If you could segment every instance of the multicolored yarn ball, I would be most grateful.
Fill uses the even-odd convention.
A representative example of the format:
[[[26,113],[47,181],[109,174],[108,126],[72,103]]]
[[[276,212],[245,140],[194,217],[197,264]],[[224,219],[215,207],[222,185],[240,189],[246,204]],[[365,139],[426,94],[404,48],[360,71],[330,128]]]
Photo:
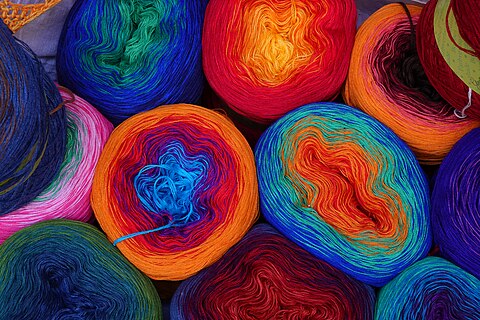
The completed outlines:
[[[245,139],[229,120],[217,112],[193,105],[178,104],[159,107],[128,119],[115,129],[108,141],[98,163],[94,179],[91,202],[96,218],[109,238],[131,262],[150,277],[159,280],[183,280],[218,260],[226,251],[241,239],[258,217],[258,190],[253,152]]]
[[[409,319],[438,320],[445,319],[456,319],[475,320],[480,318],[480,281],[469,273],[442,258],[434,257],[427,257],[408,268],[380,290],[376,304],[375,319],[381,320],[388,319],[394,320]]]
[[[170,310],[172,319],[312,319],[373,319],[375,296],[372,288],[346,275],[337,269],[313,256],[285,238],[269,224],[258,224],[238,244],[231,249],[215,264],[183,282],[173,297]]]
[[[57,174],[64,158],[66,139],[66,120],[59,91],[50,79],[34,54],[28,47],[14,38],[11,32],[0,19],[0,169],[0,216],[17,209],[30,202],[48,186]]]
[[[65,88],[59,87],[60,92],[65,104],[67,119],[67,144],[65,157],[60,171],[49,186],[36,198],[31,202],[20,208],[0,217],[0,244],[14,232],[40,221],[58,218],[63,218],[87,222],[92,220],[92,210],[90,204],[90,196],[95,168],[101,152],[113,128],[112,124],[107,121],[101,114],[88,103]]]
[[[291,1],[287,0],[266,1],[258,0],[239,1],[210,0],[207,8],[203,33],[203,65],[206,77],[211,86],[228,105],[237,112],[250,119],[262,123],[269,123],[291,110],[307,103],[334,99],[338,94],[347,74],[350,55],[356,30],[356,9],[354,0]]]
[[[412,152],[392,131],[371,117],[352,107],[334,103],[317,103],[301,107],[287,114],[267,129],[258,142],[255,152],[258,173],[261,208],[265,218],[283,234],[314,255],[359,280],[375,286],[382,286],[404,269],[427,254],[431,244],[429,209],[429,193],[427,180]]]
[[[420,6],[397,3],[384,6],[368,18],[360,28],[357,34],[344,93],[344,97],[347,104],[357,107],[375,118],[393,130],[414,152],[420,162],[426,164],[439,164],[455,143],[470,130],[480,126],[480,120],[460,119],[453,113],[455,109],[444,100],[429,83],[418,57],[415,40],[415,27],[422,10]]]
[[[480,119],[480,42],[479,38],[480,30],[480,2],[476,0],[430,0],[423,10],[417,28],[417,44],[420,60],[431,83],[443,98],[457,109],[457,114],[461,117],[470,116]]]
[[[442,255],[480,279],[480,157],[480,129],[475,129],[462,138],[454,147],[442,163],[438,171],[432,195],[432,226],[435,243],[438,244]]]
[[[5,241],[0,247],[0,301],[2,319],[137,319],[154,320],[162,318],[160,299],[151,281],[128,262],[111,244],[102,233],[92,226],[81,222],[66,220],[51,220],[42,222],[21,230]]]
[[[69,13],[59,42],[57,56],[57,70],[59,82],[73,91],[97,108],[116,125],[134,114],[165,104],[180,103],[195,103],[200,99],[204,82],[201,58],[201,36],[206,0],[178,0],[174,1],[166,0],[156,1],[152,0],[118,1],[100,0],[96,1],[77,1]]]

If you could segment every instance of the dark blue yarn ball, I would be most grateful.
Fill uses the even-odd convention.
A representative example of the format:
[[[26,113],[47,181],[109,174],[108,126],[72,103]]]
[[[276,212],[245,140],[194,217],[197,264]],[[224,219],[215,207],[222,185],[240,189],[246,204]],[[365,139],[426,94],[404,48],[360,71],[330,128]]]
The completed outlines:
[[[14,38],[11,32],[0,18],[0,215],[3,215],[28,203],[41,193],[51,182],[57,173],[64,159],[66,140],[66,120],[64,108],[60,106],[62,101],[59,91],[50,79],[34,53],[24,44]]]
[[[443,161],[439,169],[432,194],[432,225],[434,240],[438,245],[442,255],[480,279],[480,128],[471,131],[457,142]]]
[[[120,1],[99,0],[95,1],[77,1],[67,17],[58,46],[57,57],[57,70],[59,82],[67,87],[99,109],[113,124],[118,124],[132,115],[166,104],[183,103],[198,103],[203,90],[204,81],[201,56],[201,36],[206,0],[158,0]]]

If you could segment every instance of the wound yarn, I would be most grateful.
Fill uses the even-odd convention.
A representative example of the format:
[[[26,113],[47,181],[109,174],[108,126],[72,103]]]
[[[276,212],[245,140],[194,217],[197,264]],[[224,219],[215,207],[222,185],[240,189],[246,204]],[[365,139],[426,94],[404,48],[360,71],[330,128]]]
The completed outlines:
[[[151,281],[128,262],[117,249],[112,246],[103,233],[91,225],[75,221],[59,219],[41,222],[21,230],[5,241],[0,247],[0,292],[1,318],[8,319],[134,319],[156,320],[162,318],[160,299]]]
[[[420,6],[395,3],[384,6],[373,14],[362,24],[357,34],[343,96],[347,104],[357,107],[386,125],[407,143],[421,163],[430,165],[439,164],[458,140],[475,127],[480,127],[480,120],[460,119],[454,114],[455,109],[440,96],[430,83],[423,69],[417,53],[415,28],[422,10]]]
[[[453,262],[480,279],[480,155],[480,129],[474,129],[457,142],[440,166],[436,177],[432,195],[432,228],[435,242],[439,247],[442,256]]]
[[[477,90],[474,90],[461,79],[462,75],[456,73],[446,61],[447,57],[442,55],[437,40],[435,27],[434,23],[436,11],[438,4],[448,5],[448,20],[444,17],[439,18],[446,32],[452,31],[446,24],[454,21],[457,26],[460,37],[465,43],[467,48],[460,46],[455,39],[450,38],[440,45],[446,45],[458,49],[450,54],[451,58],[461,61],[466,61],[460,54],[465,53],[472,61],[473,66],[480,70],[480,49],[478,37],[480,26],[480,3],[475,0],[449,0],[447,4],[445,0],[430,0],[423,9],[417,28],[417,41],[418,53],[426,74],[432,84],[442,97],[458,110],[459,115],[464,114],[471,117],[480,118],[480,78],[473,80],[472,84],[476,84]],[[469,91],[472,95],[469,99]],[[467,70],[470,69],[467,64]]]
[[[426,177],[410,149],[390,129],[361,111],[349,106],[333,103],[316,103],[301,107],[289,113],[270,126],[261,137],[255,149],[262,213],[269,222],[288,238],[317,257],[357,279],[374,286],[382,286],[407,267],[427,254],[431,244],[429,191]]]
[[[11,32],[4,23],[0,20],[0,169],[0,216],[17,209],[32,201],[36,197],[51,183],[59,170],[65,155],[66,133],[66,122],[65,113],[59,91],[49,77],[33,52],[24,44],[13,37]]]
[[[196,103],[200,99],[204,81],[201,58],[201,34],[206,1],[176,0],[124,0],[116,1],[101,0],[97,1],[76,1],[67,18],[59,41],[57,55],[57,70],[59,82],[92,104],[116,125],[132,115],[166,104],[181,103]]]
[[[375,295],[372,288],[346,275],[339,270],[316,258],[287,239],[271,226],[267,224],[260,224],[253,227],[241,241],[227,252],[218,262],[183,282],[175,293],[170,308],[171,319],[314,319],[320,317],[324,319],[373,319]]]
[[[64,103],[67,120],[67,136],[65,157],[60,170],[52,182],[42,193],[29,203],[20,208],[0,217],[0,244],[14,232],[40,221],[62,218],[87,222],[92,220],[93,214],[90,204],[90,196],[95,168],[101,152],[113,128],[111,123],[85,100],[75,95],[65,88],[59,87],[60,92]]]
[[[228,249],[240,240],[258,218],[258,191],[253,153],[245,139],[226,117],[216,112],[194,105],[178,104],[159,107],[128,119],[115,129],[106,144],[97,166],[94,179],[91,201],[95,216],[108,237],[132,263],[150,277],[157,280],[183,280],[218,260]]]
[[[292,1],[288,0],[273,1],[257,0],[239,1],[210,0],[206,12],[203,33],[203,66],[207,80],[216,93],[235,111],[251,120],[262,123],[270,123],[292,109],[308,103],[334,99],[338,94],[346,76],[356,29],[356,6],[353,0]]]
[[[459,319],[474,320],[480,318],[480,312],[478,308],[480,301],[480,281],[469,273],[442,258],[434,257],[428,257],[411,266],[404,271],[380,290],[377,299],[375,314],[375,319],[381,320],[386,319],[396,320],[411,319],[435,320],[440,319]]]

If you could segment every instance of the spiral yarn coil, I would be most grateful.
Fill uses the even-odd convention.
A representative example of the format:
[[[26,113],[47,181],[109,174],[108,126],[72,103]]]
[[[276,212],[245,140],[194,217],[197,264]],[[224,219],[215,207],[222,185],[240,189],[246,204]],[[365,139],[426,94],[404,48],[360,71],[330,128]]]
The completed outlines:
[[[155,288],[149,279],[132,266],[108,241],[102,233],[92,226],[81,222],[66,220],[52,220],[42,222],[21,230],[5,241],[0,247],[0,304],[2,308],[0,315],[1,319],[137,319],[154,320],[161,319],[161,303]]]
[[[111,121],[116,124],[137,113],[151,109],[160,105],[178,103],[196,103],[201,95],[204,81],[201,60],[201,34],[206,0],[193,1],[187,0],[154,0],[116,1],[100,0],[98,1],[77,1],[69,13],[59,42],[57,56],[57,69],[59,82],[73,91],[97,108]]]
[[[326,263],[317,259],[285,238],[271,226],[266,224],[260,224],[253,227],[241,241],[231,249],[215,264],[183,282],[175,293],[170,310],[172,319],[311,319],[319,317],[323,319],[373,319],[375,295],[372,288],[348,276]]]
[[[91,202],[96,217],[108,237],[131,262],[150,277],[159,280],[182,280],[194,274],[217,260],[246,233],[258,217],[258,191],[253,153],[245,139],[228,119],[216,112],[193,105],[179,104],[159,107],[132,117],[115,129],[108,141],[98,163],[93,185]]]
[[[90,204],[90,195],[95,167],[101,152],[113,128],[112,124],[107,121],[101,114],[82,98],[75,96],[65,88],[59,87],[60,92],[65,105],[67,120],[67,133],[66,154],[60,170],[50,185],[37,197],[31,202],[20,208],[0,217],[0,244],[14,232],[40,221],[62,218],[87,222],[92,220],[92,210]]]
[[[59,170],[65,153],[66,135],[66,125],[65,112],[61,105],[61,97],[55,85],[49,78],[42,66],[34,54],[28,47],[14,38],[5,24],[0,19],[0,169],[0,216],[17,209],[33,200],[37,196],[49,185]]]
[[[480,278],[480,162],[480,129],[475,129],[463,137],[454,147],[442,163],[437,174],[432,195],[432,228],[435,242],[439,247],[443,256],[477,277]]]
[[[480,120],[460,119],[454,114],[454,109],[433,88],[425,75],[416,50],[415,28],[421,12],[421,7],[413,5],[402,5],[397,3],[384,6],[368,18],[360,28],[357,34],[344,93],[344,97],[347,104],[357,107],[391,128],[414,152],[420,162],[426,164],[439,164],[455,143],[470,130],[480,126]]]
[[[392,131],[371,117],[351,107],[333,103],[319,103],[303,106],[289,113],[269,127],[261,137],[255,149],[262,212],[268,221],[287,237],[308,251],[355,278],[372,285],[379,286],[383,285],[412,263],[426,255],[431,244],[428,185],[424,174],[410,150]]]
[[[480,301],[480,281],[470,274],[444,259],[436,257],[428,257],[411,266],[404,271],[380,290],[376,304],[375,319],[381,320],[386,319],[396,320],[407,319],[422,319],[426,320],[449,319],[459,319],[472,320],[480,318],[480,312],[478,308]]]
[[[477,83],[473,91],[461,78],[462,74],[457,74],[447,62],[448,57],[443,55],[439,47],[442,43],[437,42],[437,30],[435,30],[435,16],[437,7],[441,4],[449,7],[447,19],[440,17],[439,25],[442,25],[446,32],[451,32],[452,22],[456,23],[462,41],[466,41],[465,45],[471,47],[466,54],[472,59],[471,66],[466,65],[467,69],[474,67],[480,73],[480,49],[478,37],[480,26],[480,21],[478,17],[480,13],[480,3],[475,0],[430,0],[423,9],[417,28],[417,43],[419,58],[431,83],[443,98],[456,108],[461,117],[468,116],[480,118],[480,78],[471,84]],[[457,51],[449,54],[455,59],[462,61],[466,58],[458,56],[466,51],[450,37],[450,46],[457,47]]]
[[[354,0],[289,1],[285,0],[271,1],[257,0],[239,1],[210,0],[207,8],[203,33],[203,63],[205,74],[210,85],[229,106],[237,112],[250,119],[262,123],[269,123],[296,107],[312,102],[335,99],[347,74],[350,53],[354,42],[356,16],[356,9]]]

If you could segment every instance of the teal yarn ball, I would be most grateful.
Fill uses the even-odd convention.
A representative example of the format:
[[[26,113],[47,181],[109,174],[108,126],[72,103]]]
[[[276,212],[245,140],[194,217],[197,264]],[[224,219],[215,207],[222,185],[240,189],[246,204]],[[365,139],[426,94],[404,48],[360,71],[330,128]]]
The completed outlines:
[[[454,319],[475,320],[480,319],[480,280],[462,269],[444,259],[436,257],[428,257],[409,267],[380,290],[376,304],[375,319],[380,320],[388,319],[393,320],[413,319],[432,320]]]
[[[266,219],[284,235],[314,255],[357,279],[374,286],[382,286],[404,269],[426,255],[431,245],[429,191],[426,177],[411,150],[388,128],[363,112],[345,105],[333,103],[314,103],[299,108],[282,117],[264,132],[255,149],[260,195],[261,209]]]
[[[161,319],[161,302],[153,284],[147,277],[130,264],[99,230],[85,223],[67,220],[52,220],[38,223],[19,231],[6,240],[0,247],[0,319],[109,319],[137,319],[152,320]]]
[[[202,93],[204,82],[201,54],[201,33],[207,0],[120,0],[116,1],[104,0],[95,1],[77,1],[72,8],[66,20],[59,42],[57,52],[57,71],[59,82],[89,102],[107,117],[113,124],[118,124],[130,116],[162,105],[180,103],[198,103]]]

